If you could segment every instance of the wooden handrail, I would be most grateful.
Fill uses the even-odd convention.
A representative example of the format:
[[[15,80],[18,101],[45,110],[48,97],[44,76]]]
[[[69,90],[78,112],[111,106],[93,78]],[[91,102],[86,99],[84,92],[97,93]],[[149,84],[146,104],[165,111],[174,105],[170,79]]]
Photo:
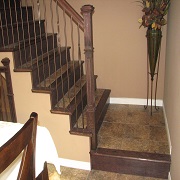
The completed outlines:
[[[79,27],[83,32],[84,30],[84,20],[75,10],[66,0],[54,0],[61,9],[65,11],[65,13],[71,18],[72,16],[72,20],[76,23],[75,24],[79,25]]]

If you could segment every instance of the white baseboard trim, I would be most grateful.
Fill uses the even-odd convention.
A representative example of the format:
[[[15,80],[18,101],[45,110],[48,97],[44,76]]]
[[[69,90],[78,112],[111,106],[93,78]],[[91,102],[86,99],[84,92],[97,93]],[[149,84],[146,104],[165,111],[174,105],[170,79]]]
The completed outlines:
[[[131,98],[112,98],[114,97],[110,98],[110,104],[124,104],[139,105],[146,105],[147,103],[147,99]],[[156,105],[159,106],[163,106],[163,101],[158,99],[157,98],[156,103]],[[149,98],[148,102],[149,106],[151,104],[151,100]],[[155,100],[152,100],[152,105],[153,105],[155,104]]]
[[[166,130],[167,131],[168,141],[170,149],[170,155],[172,151],[172,146],[171,141],[169,129],[168,122],[166,114],[166,111],[164,105],[163,106],[163,112],[165,120]]]
[[[60,166],[63,166],[73,168],[87,170],[91,170],[90,162],[85,162],[73,160],[61,158],[59,158],[59,159]]]
[[[171,180],[171,175],[169,171],[168,180]]]

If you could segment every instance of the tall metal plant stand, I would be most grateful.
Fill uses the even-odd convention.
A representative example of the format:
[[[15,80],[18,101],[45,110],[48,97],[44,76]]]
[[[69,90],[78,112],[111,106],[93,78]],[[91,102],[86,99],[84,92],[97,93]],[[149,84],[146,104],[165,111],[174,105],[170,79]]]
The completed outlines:
[[[151,110],[150,112],[152,117],[153,100],[153,96],[154,98],[154,104],[155,110],[156,110],[160,109],[158,108],[156,103],[157,97],[157,91],[158,81],[159,69],[160,57],[161,43],[161,39],[162,35],[160,30],[160,33],[158,35],[153,34],[153,32],[148,32],[147,30],[147,36],[146,34],[147,40],[147,103],[144,107],[146,110],[149,105],[149,90],[150,92],[150,106]],[[155,89],[153,88],[154,82],[155,77],[156,75],[155,85]],[[158,38],[160,39],[155,39]],[[157,63],[157,68],[156,66]],[[153,95],[154,93],[154,96]]]

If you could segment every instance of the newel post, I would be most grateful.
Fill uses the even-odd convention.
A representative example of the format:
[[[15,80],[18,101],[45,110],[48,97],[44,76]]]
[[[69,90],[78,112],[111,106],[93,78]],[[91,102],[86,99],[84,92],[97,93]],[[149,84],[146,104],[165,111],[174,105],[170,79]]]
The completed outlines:
[[[10,69],[10,60],[7,58],[3,58],[5,59],[1,59],[3,60],[1,61],[4,66],[6,67],[5,76],[6,80],[7,92],[9,94],[7,94],[9,102],[10,109],[11,119],[12,117],[12,122],[17,122],[16,112],[15,108],[14,97],[12,83]]]
[[[94,54],[93,45],[93,35],[92,20],[92,16],[94,12],[94,7],[91,5],[85,5],[81,8],[81,12],[84,18],[84,32],[85,58],[86,79],[87,83],[87,127],[92,133],[91,149],[96,149],[97,143],[96,127],[95,116],[95,90],[94,71],[94,59],[93,52]]]

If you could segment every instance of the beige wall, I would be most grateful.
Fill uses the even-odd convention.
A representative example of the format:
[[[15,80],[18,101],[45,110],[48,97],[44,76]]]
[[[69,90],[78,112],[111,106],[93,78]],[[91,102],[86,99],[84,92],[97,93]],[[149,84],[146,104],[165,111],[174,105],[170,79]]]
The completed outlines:
[[[167,42],[166,62],[165,77],[164,104],[168,121],[170,133],[172,148],[172,157],[171,174],[172,180],[179,180],[180,178],[180,143],[179,139],[180,135],[180,101],[180,42],[180,10],[179,12],[180,6],[180,1],[172,1],[171,7],[168,20]]]
[[[67,0],[79,13],[80,11],[80,7],[85,4],[92,4],[95,8],[95,12],[93,16],[94,36],[95,60],[95,72],[98,76],[98,87],[108,88],[112,90],[111,97],[143,98],[146,98],[146,39],[145,35],[147,30],[143,28],[139,29],[138,19],[140,18],[142,14],[140,4],[135,1],[129,0],[112,0],[114,1],[106,0]],[[164,79],[165,48],[166,25],[163,29],[163,33],[162,46],[160,68],[158,88],[158,99],[162,99],[163,95]]]

